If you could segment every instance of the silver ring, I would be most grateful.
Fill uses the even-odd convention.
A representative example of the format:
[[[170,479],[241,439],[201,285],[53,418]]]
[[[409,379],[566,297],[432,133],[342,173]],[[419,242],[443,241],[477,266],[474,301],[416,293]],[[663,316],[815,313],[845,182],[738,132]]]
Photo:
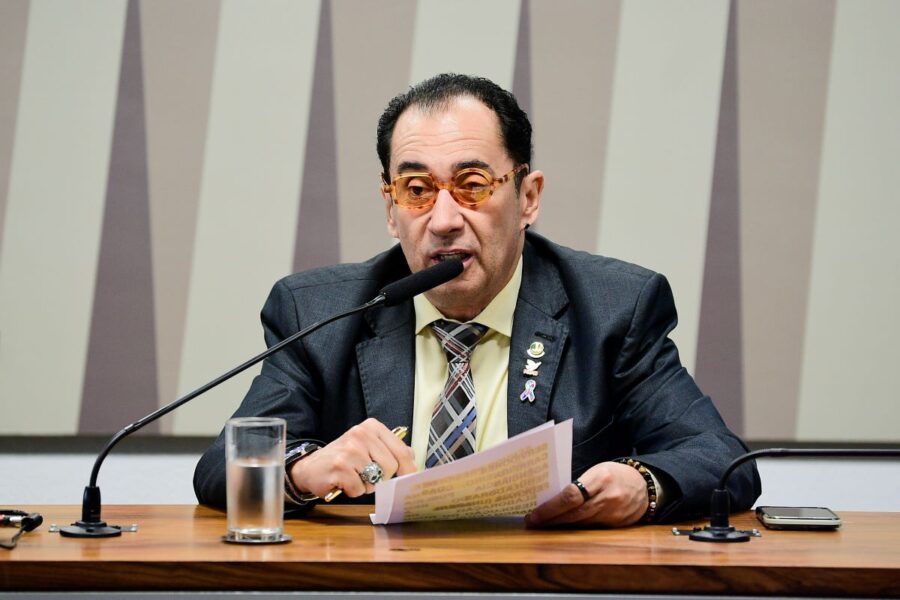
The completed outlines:
[[[383,479],[383,471],[379,464],[373,461],[366,465],[360,473],[359,475],[362,481],[374,485]]]

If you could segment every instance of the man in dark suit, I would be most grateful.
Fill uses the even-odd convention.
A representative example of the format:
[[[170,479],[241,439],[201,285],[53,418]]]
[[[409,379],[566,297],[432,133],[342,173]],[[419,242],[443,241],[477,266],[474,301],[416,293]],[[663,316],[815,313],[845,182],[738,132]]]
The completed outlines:
[[[672,293],[664,277],[633,265],[564,248],[526,230],[537,219],[545,177],[531,169],[531,126],[512,95],[485,79],[443,74],[420,84],[392,100],[379,122],[378,139],[388,231],[400,244],[364,263],[318,269],[285,278],[276,284],[261,314],[269,346],[314,322],[369,300],[387,283],[447,259],[462,259],[465,269],[459,277],[407,302],[336,322],[267,360],[235,416],[278,416],[287,419],[289,443],[285,497],[293,505],[340,488],[348,501],[367,498],[379,476],[387,478],[459,458],[550,420],[573,419],[573,484],[526,516],[528,526],[567,524],[621,526],[644,520],[672,520],[706,512],[711,490],[729,462],[746,450],[680,363],[677,350],[668,336],[677,321]],[[194,485],[201,503],[225,504],[224,442],[222,434],[197,464]],[[747,464],[729,480],[734,508],[749,508],[761,491],[755,465]],[[410,426],[411,447],[394,437],[390,427]]]

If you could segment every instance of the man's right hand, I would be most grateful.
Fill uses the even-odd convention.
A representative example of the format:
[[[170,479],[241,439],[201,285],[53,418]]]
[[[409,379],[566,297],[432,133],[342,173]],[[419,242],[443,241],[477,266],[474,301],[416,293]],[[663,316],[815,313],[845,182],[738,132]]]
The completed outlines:
[[[340,437],[319,450],[296,462],[291,466],[289,474],[295,486],[302,492],[311,492],[322,498],[335,489],[341,489],[348,497],[357,497],[374,491],[374,485],[363,482],[360,477],[363,467],[374,461],[382,468],[384,479],[415,472],[417,468],[415,463],[413,450],[391,432],[384,424],[371,417],[362,423],[351,428]]]

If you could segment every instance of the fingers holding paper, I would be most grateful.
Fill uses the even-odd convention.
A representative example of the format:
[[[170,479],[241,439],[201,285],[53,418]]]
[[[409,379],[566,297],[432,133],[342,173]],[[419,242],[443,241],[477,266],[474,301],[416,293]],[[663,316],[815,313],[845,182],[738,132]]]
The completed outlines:
[[[369,477],[373,469],[365,470],[368,465],[375,463],[380,467],[383,479],[414,472],[416,467],[412,450],[383,424],[375,419],[370,418],[352,428],[328,445],[293,464],[289,474],[296,487],[303,492],[311,492],[324,499],[332,490],[342,490],[348,497],[357,497],[374,491],[374,483],[363,481],[364,470],[368,479],[376,480],[378,477]]]
[[[525,520],[527,527],[547,527],[563,525],[575,525],[616,527],[629,525],[639,521],[648,508],[647,486],[643,477],[633,467],[613,462],[605,462],[594,466],[579,477],[584,493],[573,483],[565,486],[561,492],[529,513]]]

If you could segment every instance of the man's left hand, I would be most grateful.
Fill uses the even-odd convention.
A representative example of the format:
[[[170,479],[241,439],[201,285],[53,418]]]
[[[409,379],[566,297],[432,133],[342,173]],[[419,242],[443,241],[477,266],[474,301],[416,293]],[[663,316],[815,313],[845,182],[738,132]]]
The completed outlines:
[[[642,475],[635,469],[627,465],[613,462],[606,462],[595,465],[578,478],[590,496],[586,500],[580,490],[573,484],[569,484],[558,494],[529,513],[524,520],[529,527],[544,527],[562,525],[570,525],[619,527],[634,524],[645,514],[649,502],[646,483]]]

